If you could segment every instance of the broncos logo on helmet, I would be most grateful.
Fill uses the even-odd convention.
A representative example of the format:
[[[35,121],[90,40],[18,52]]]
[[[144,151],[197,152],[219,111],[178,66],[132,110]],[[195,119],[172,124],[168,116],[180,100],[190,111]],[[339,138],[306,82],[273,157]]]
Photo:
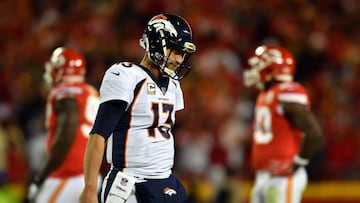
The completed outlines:
[[[154,27],[156,32],[161,32],[163,30],[167,30],[170,34],[172,36],[177,37],[178,34],[177,31],[173,25],[168,21],[160,18],[160,19],[151,20],[149,23],[149,26],[153,26]]]

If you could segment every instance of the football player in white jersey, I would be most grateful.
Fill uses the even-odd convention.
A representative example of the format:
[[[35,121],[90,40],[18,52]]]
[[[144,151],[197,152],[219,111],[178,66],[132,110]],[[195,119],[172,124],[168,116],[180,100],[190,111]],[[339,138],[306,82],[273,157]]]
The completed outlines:
[[[161,14],[153,17],[148,23],[139,44],[146,50],[141,63],[121,62],[113,65],[105,72],[100,89],[100,107],[91,133],[84,160],[85,176],[85,187],[80,199],[80,203],[89,203],[98,202],[96,190],[97,177],[103,156],[106,147],[106,159],[111,164],[111,168],[104,180],[100,197],[100,201],[104,203],[117,202],[136,203],[149,202],[164,203],[178,203],[186,201],[186,194],[184,188],[180,182],[172,173],[174,158],[174,141],[172,129],[175,123],[175,112],[184,109],[183,95],[179,81],[190,71],[190,67],[187,63],[189,57],[196,49],[193,32],[187,21],[179,16],[171,14]]]

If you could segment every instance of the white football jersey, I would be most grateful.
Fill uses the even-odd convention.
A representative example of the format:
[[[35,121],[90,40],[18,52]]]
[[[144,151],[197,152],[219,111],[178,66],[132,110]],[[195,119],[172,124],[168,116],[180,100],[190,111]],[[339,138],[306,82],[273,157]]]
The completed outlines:
[[[179,82],[168,77],[162,85],[158,80],[157,81],[148,69],[136,64],[127,62],[123,62],[111,66],[105,73],[100,89],[100,103],[112,100],[122,100],[128,103],[126,111],[117,125],[114,131],[107,141],[107,149],[106,156],[107,160],[114,167],[120,169],[127,174],[137,177],[151,179],[166,178],[171,174],[174,158],[174,140],[171,130],[175,123],[175,112],[184,108],[183,94]]]

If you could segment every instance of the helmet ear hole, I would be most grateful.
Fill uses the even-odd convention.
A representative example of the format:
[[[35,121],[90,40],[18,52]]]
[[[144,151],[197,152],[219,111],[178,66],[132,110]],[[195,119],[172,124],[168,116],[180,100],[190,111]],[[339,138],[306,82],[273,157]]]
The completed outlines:
[[[159,52],[155,52],[154,54],[154,58],[158,61],[162,61],[164,57],[163,58],[163,54],[162,56]]]

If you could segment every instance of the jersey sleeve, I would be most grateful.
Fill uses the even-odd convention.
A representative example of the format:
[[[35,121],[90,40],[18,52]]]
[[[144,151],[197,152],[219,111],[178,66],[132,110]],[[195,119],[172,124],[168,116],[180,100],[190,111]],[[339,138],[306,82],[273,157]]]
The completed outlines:
[[[107,101],[114,100],[122,100],[128,103],[128,105],[133,98],[134,83],[134,79],[131,73],[131,69],[127,67],[125,67],[120,64],[117,64],[112,66],[106,71],[101,84],[100,89],[100,103],[103,103]]]
[[[277,99],[281,102],[286,103],[296,103],[301,104],[306,106],[310,106],[310,102],[308,94],[305,88],[301,85],[297,83],[284,83],[279,86],[279,87],[277,95]]]

